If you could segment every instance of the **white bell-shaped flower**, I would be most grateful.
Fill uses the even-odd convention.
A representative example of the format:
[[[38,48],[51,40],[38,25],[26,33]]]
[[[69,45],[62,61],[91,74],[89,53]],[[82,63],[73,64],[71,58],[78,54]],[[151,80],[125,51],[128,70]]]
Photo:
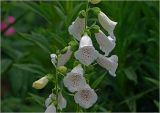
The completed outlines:
[[[57,60],[57,55],[55,54],[51,54],[50,57],[51,57],[51,61],[54,66],[56,66],[57,61],[56,58]]]
[[[116,76],[115,72],[118,66],[118,57],[116,55],[112,55],[112,56],[108,58],[100,54],[99,55],[99,56],[96,61],[97,61],[98,64],[102,67],[109,71],[109,72],[114,78]]]
[[[62,54],[58,59],[57,67],[62,66],[64,66],[68,61],[71,57],[73,51],[71,50],[71,46],[68,46],[68,51],[67,49],[66,53]]]
[[[80,89],[84,88],[86,84],[85,78],[83,76],[83,70],[81,66],[82,65],[79,65],[74,68],[73,69],[71,72],[67,74],[68,75],[64,77],[63,82],[65,86],[66,87],[67,87],[70,92],[74,92],[79,90]]]
[[[54,105],[52,104],[50,104],[45,111],[45,113],[56,113],[56,109]]]
[[[73,35],[73,37],[77,39],[79,42],[81,39],[81,32],[82,34],[85,29],[85,18],[83,18],[77,17],[75,21],[71,23],[73,24],[69,26],[68,30],[71,35]]]
[[[98,18],[99,22],[103,28],[107,31],[108,31],[108,32],[112,38],[115,38],[114,34],[113,30],[114,32],[115,27],[117,24],[118,23],[111,20],[106,16],[108,15],[105,15],[101,10],[98,14]]]
[[[109,56],[107,55],[114,49],[115,45],[115,40],[113,39],[109,36],[107,37],[100,29],[98,33],[95,33],[95,36],[97,41],[99,45],[101,50],[104,52],[105,52],[105,56]]]
[[[66,99],[62,96],[62,93],[58,93],[58,105],[60,109],[61,110],[65,108],[66,108],[67,103]]]
[[[98,96],[97,98],[97,95],[93,89],[91,89],[89,85],[86,85],[86,87],[80,90],[75,94],[74,98],[76,103],[80,105],[81,107],[86,108],[86,109],[91,107],[97,100]]]
[[[75,58],[79,60],[82,64],[86,65],[90,65],[93,61],[94,63],[94,60],[96,60],[98,56],[98,53],[93,46],[92,41],[88,35],[86,33],[81,39],[78,51],[75,52]]]
[[[52,93],[53,94],[48,95],[50,96],[45,100],[45,106],[48,107],[52,102],[53,101],[57,100],[56,99],[56,95]]]

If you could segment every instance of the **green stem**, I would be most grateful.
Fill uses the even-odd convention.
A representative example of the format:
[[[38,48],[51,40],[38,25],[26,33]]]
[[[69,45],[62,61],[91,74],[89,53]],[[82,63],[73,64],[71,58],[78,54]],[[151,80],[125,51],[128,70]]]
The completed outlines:
[[[87,29],[87,24],[88,14],[89,2],[89,0],[87,0],[86,9],[86,14],[85,23]]]
[[[56,67],[55,77],[56,75],[55,79],[56,77],[55,83],[56,81],[55,85],[56,93],[56,103],[57,101],[56,106],[56,111],[58,108],[58,78],[57,69]]]

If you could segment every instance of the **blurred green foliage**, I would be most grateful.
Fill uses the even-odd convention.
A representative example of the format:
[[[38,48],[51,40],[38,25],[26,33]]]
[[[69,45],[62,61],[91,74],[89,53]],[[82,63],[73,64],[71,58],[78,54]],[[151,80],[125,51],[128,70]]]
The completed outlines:
[[[1,21],[6,19],[7,16],[11,15],[16,18],[16,22],[12,25],[16,30],[16,34],[7,38],[2,32],[1,35],[1,104],[3,112],[12,112],[10,111],[19,112],[29,112],[33,111],[38,112],[45,110],[44,101],[51,92],[50,88],[55,86],[50,82],[47,87],[41,90],[36,90],[32,88],[32,83],[40,77],[48,73],[54,73],[54,68],[50,61],[50,53],[54,53],[59,50],[65,47],[72,38],[68,32],[68,27],[75,19],[79,11],[86,8],[86,1],[56,1],[48,2],[4,2],[6,1],[1,2]],[[96,111],[102,112],[106,111],[117,112],[128,111],[136,112],[134,111],[143,112],[158,112],[159,108],[159,94],[158,90],[159,84],[159,53],[159,2],[136,1],[132,2],[122,1],[103,1],[96,5],[90,5],[91,7],[95,6],[100,7],[102,11],[108,15],[111,19],[117,21],[118,23],[115,30],[115,35],[117,40],[116,47],[112,53],[113,54],[117,54],[119,58],[119,66],[117,70],[117,77],[115,78],[111,77],[104,69],[97,65],[94,69],[94,71],[90,70],[85,74],[88,79],[91,87],[95,88],[98,95],[99,96],[98,101],[93,107],[84,111]],[[68,96],[66,88],[63,92],[64,97],[69,101],[65,111],[73,111],[76,107],[72,96]],[[89,14],[90,18],[88,21],[90,26],[96,18]],[[69,69],[73,69],[73,60],[66,65]]]

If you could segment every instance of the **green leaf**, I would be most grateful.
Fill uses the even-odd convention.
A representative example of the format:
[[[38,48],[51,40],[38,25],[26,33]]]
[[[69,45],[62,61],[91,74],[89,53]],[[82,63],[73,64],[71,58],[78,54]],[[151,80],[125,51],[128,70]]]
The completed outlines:
[[[128,79],[135,82],[136,85],[137,83],[137,76],[133,68],[131,67],[127,67],[129,68],[124,69],[124,71]]]
[[[23,38],[30,41],[34,43],[41,48],[47,53],[50,54],[50,52],[49,45],[50,45],[44,37],[40,35],[33,33],[32,34],[32,35],[24,33],[18,33],[21,37],[22,35],[22,39]]]
[[[40,66],[35,64],[13,64],[13,66],[19,69],[33,73],[40,74],[40,75],[44,75],[45,74],[45,70]]]
[[[32,93],[28,93],[28,95],[31,97],[27,99],[32,99],[33,100],[43,107],[44,107],[44,105],[45,99],[43,97],[36,95]]]
[[[160,107],[160,102],[159,102],[156,100],[154,100],[154,102],[157,108],[159,109]]]
[[[92,85],[93,89],[97,88],[97,87],[103,80],[106,75],[106,71],[104,74],[99,76],[93,83]]]
[[[146,80],[156,85],[157,86],[159,86],[159,81],[155,79],[147,77],[144,77]]]
[[[13,61],[10,59],[2,59],[1,62],[2,67],[1,68],[1,75],[8,70],[11,65]]]

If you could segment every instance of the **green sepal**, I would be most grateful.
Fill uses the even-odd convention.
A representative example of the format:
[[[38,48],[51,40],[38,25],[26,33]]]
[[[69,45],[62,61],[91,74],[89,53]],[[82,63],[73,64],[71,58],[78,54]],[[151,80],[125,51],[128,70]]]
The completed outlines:
[[[73,67],[75,67],[80,64],[81,64],[77,59],[75,62],[74,60]]]
[[[66,47],[62,49],[60,53],[63,54],[67,52],[68,48],[69,47]]]
[[[96,7],[94,7],[91,9],[95,15],[98,15],[100,12],[101,11],[100,8]]]
[[[78,43],[75,41],[70,41],[69,44],[70,47],[71,45],[71,50],[74,51],[76,51],[78,48]]]
[[[86,17],[86,13],[85,10],[81,10],[83,11],[80,11],[78,15],[80,19],[81,18],[85,18]]]
[[[91,33],[89,28],[85,29],[83,36],[85,34],[86,34],[90,37],[91,37]]]
[[[59,66],[57,69],[57,71],[63,74],[65,74],[67,71],[67,67],[63,66]]]
[[[98,33],[100,29],[101,28],[97,25],[93,25],[90,27],[90,31],[93,33]]]
[[[53,75],[49,73],[49,74],[46,75],[48,80],[50,81],[53,80]]]

